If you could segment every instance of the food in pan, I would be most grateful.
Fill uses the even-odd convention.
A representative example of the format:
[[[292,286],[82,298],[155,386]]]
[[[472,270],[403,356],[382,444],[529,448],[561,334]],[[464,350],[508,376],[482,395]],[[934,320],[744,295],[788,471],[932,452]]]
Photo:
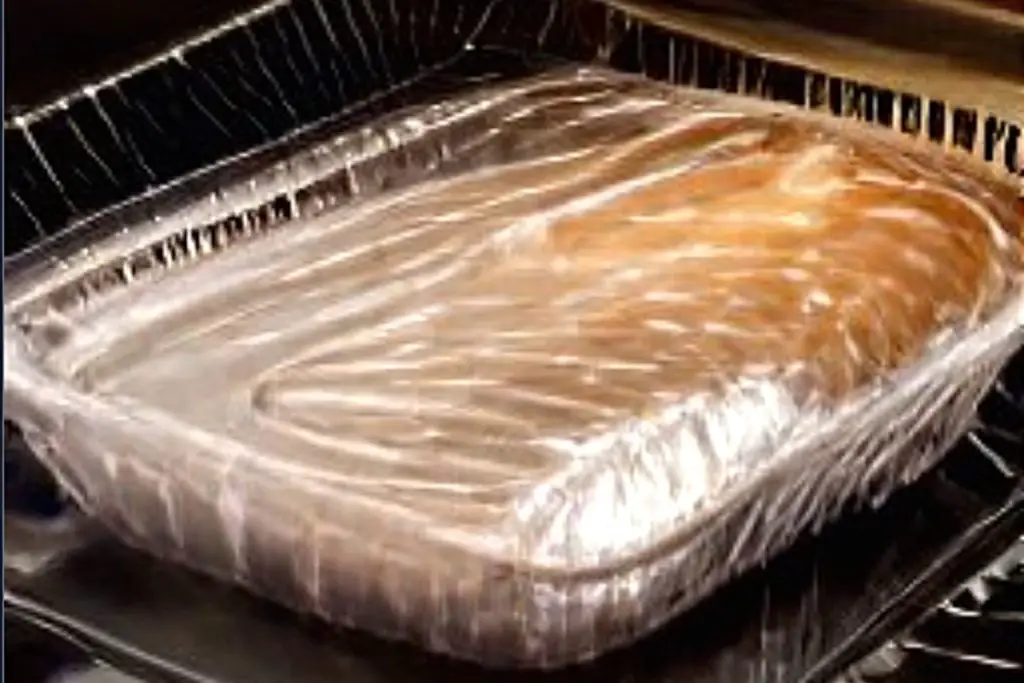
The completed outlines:
[[[240,197],[251,202],[290,192],[294,217],[263,235],[229,239],[222,222],[192,233],[178,258],[149,263],[176,230],[193,229],[194,209],[113,236],[59,267],[37,265],[15,274],[7,292],[5,399],[36,452],[81,506],[128,541],[333,621],[498,666],[556,666],[582,660],[637,638],[851,504],[875,501],[927,469],[962,431],[997,369],[1021,342],[1021,238],[1013,185],[968,161],[889,134],[762,102],[665,86],[599,69],[573,68],[408,113],[341,139],[334,148],[351,188],[374,185],[345,203],[319,200],[309,175],[258,177]]]

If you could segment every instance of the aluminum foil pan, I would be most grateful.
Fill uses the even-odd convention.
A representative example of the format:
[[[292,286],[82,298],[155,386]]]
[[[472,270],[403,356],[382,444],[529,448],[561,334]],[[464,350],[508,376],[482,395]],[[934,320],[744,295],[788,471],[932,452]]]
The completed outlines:
[[[295,201],[300,195],[300,191],[316,185],[315,191],[302,195],[302,199],[324,200],[324,205],[333,202],[347,202],[352,195],[357,195],[361,198],[379,191],[387,192],[406,181],[415,182],[417,169],[423,170],[422,159],[404,159],[404,181],[396,181],[393,174],[376,175],[370,172],[362,178],[362,183],[353,183],[353,179],[359,179],[358,169],[354,174],[351,167],[330,167],[330,160],[339,158],[338,150],[321,147],[312,154],[296,154],[296,150],[317,149],[315,144],[311,144],[301,134],[283,148],[268,149],[266,155],[258,154],[233,165],[226,173],[213,174],[218,177],[192,178],[168,192],[162,192],[158,197],[147,199],[117,213],[101,217],[63,236],[44,257],[55,255],[60,258],[64,281],[72,286],[61,290],[61,296],[67,295],[71,298],[66,301],[77,302],[82,298],[88,301],[95,301],[97,296],[104,296],[123,288],[118,275],[111,278],[111,270],[87,268],[91,276],[80,280],[76,279],[75,272],[82,264],[98,257],[94,247],[81,260],[74,258],[74,254],[81,246],[100,244],[112,231],[119,232],[126,225],[139,225],[138,214],[155,216],[166,223],[169,216],[176,216],[185,225],[191,226],[198,222],[201,226],[211,228],[207,235],[216,235],[219,228],[226,237],[224,241],[236,245],[247,240],[255,233],[269,232],[278,227],[293,227],[296,220],[307,217]],[[439,40],[439,45],[448,45],[436,55],[448,50],[452,54],[465,50],[467,46],[476,48],[476,42],[486,36],[521,31],[526,24],[516,23],[523,19],[522,15],[507,11],[499,2],[481,6],[478,16],[456,11],[452,18],[458,18],[452,25],[456,27],[455,34],[461,38],[448,43]],[[160,243],[160,248],[153,253],[141,248],[137,253],[145,253],[155,258],[132,262],[120,271],[128,278],[132,279],[143,270],[151,268],[156,264],[156,270],[189,262],[192,258],[206,249],[202,241],[202,230],[192,231],[177,234],[171,229],[168,233],[169,241]],[[78,199],[72,196],[73,187],[61,181],[76,175],[55,171],[55,164],[66,163],[66,159],[54,160],[40,153],[37,159],[41,164],[45,176],[57,183],[58,194],[67,201],[67,205],[73,213],[79,209],[84,196],[87,202],[93,195],[88,192],[80,193]],[[547,11],[527,16],[528,21],[539,21],[539,31],[535,36],[539,44],[545,44],[551,30],[564,22],[566,15],[562,8],[547,8]],[[527,663],[556,664],[566,659],[592,654],[593,647],[585,647],[577,652],[572,652],[573,647],[568,648],[556,646],[553,653],[528,652]],[[13,130],[22,132],[24,140],[30,150],[40,151],[35,132],[39,130],[38,121],[29,117],[15,120]],[[151,166],[153,160],[162,157],[138,153],[138,142],[127,138],[120,140],[120,146],[143,172]],[[50,267],[46,264],[47,258],[41,258],[26,258],[12,268],[11,273],[35,273],[22,281],[31,281],[38,273],[47,271]],[[55,224],[52,218],[40,217],[30,208],[44,206],[37,202],[18,201],[22,195],[8,195],[17,203],[29,209],[25,215],[43,231]],[[83,92],[85,97],[80,102],[102,114],[108,111],[97,98],[98,90],[86,88]],[[498,652],[488,651],[485,655],[497,663],[510,658],[515,661],[521,655],[511,654],[502,643]],[[192,201],[191,197],[204,194],[212,188],[217,191],[212,207],[200,207]],[[371,53],[365,52],[367,68],[373,71],[375,63],[384,73],[389,70],[376,61],[389,52]],[[248,177],[258,177],[265,183],[249,190],[232,194],[231,187],[238,191]],[[265,161],[265,157],[286,158],[288,162],[269,173]],[[29,428],[29,436],[37,450],[45,452],[46,446],[37,430],[35,434]],[[192,51],[178,51],[174,58],[181,64],[190,68]],[[154,172],[150,169],[152,178],[173,177],[182,171],[173,169]],[[292,111],[294,122],[281,124],[287,127],[297,121],[309,119],[309,112],[297,113],[290,107],[283,108]],[[600,647],[613,647],[616,643],[616,637],[602,637],[609,634],[602,634]],[[335,142],[342,139],[331,135],[321,136],[322,130],[318,130],[306,138],[314,137]],[[127,231],[128,237],[115,237],[113,241],[134,242],[139,232]],[[608,29],[609,24],[604,27],[614,35],[613,44],[629,46],[614,29]],[[35,332],[42,332],[43,338],[59,329],[46,325],[35,328]],[[999,149],[987,142],[980,147],[986,155]],[[267,82],[278,87],[287,80],[270,76]],[[447,153],[442,147],[434,158],[448,162]],[[687,603],[685,598],[681,603],[664,610],[666,616]],[[373,133],[360,143],[372,149]],[[745,77],[737,81],[741,89],[746,89],[750,80]],[[993,359],[988,371],[989,377],[999,364],[998,359]],[[275,579],[267,583],[273,584],[270,593],[280,589],[281,583]],[[354,42],[365,48],[370,43],[365,40],[366,35],[374,36],[373,32],[363,35],[364,40]],[[654,62],[641,60],[641,67],[647,72]],[[259,201],[261,192],[267,195],[274,194],[272,201]],[[502,569],[497,576],[498,582],[507,578],[507,570]],[[643,629],[626,628],[630,638]],[[753,561],[771,552],[763,547],[764,553],[755,553]],[[702,593],[698,590],[690,593],[689,600],[696,599]],[[978,393],[982,390],[987,380],[979,378]],[[327,160],[328,168],[316,168],[317,163]],[[266,67],[266,63],[261,60],[257,51],[256,64]],[[732,567],[732,571],[739,571],[744,567],[741,563]],[[343,136],[346,141],[341,146],[351,145],[352,138]],[[129,530],[123,530],[128,537],[146,535],[134,534]],[[656,35],[651,35],[649,44],[657,43]],[[447,26],[447,22],[431,23],[432,26]],[[447,167],[445,172],[458,172],[458,168]],[[211,217],[223,216],[225,221],[210,220]],[[274,8],[267,8],[269,13],[261,16],[273,16]],[[685,60],[668,62],[677,65],[686,64]],[[964,397],[965,405],[974,402],[970,397]],[[669,48],[677,44],[670,40],[665,43]],[[305,177],[296,178],[309,170],[313,172]],[[914,472],[912,468],[901,472],[905,475]],[[371,13],[368,18],[372,20],[379,19]],[[277,68],[286,62],[274,62]],[[986,137],[988,131],[984,131],[985,135],[979,134],[979,139]],[[922,467],[927,464],[927,459],[918,464]],[[700,75],[695,66],[694,78]],[[938,454],[942,449],[937,447],[933,453]],[[418,46],[423,44],[413,41],[411,45]],[[429,165],[430,154],[428,150],[426,157]],[[446,645],[441,642],[440,649],[446,649]],[[443,35],[446,29],[442,29],[437,35]],[[1013,349],[1009,345],[1003,354]],[[966,417],[970,411],[965,411],[961,414]],[[794,528],[792,532],[795,537],[798,530]],[[466,21],[469,16],[473,17],[474,21]],[[541,649],[551,648],[546,643]],[[397,85],[401,79],[392,79]],[[279,192],[283,185],[290,186]],[[423,25],[410,22],[410,26]],[[140,221],[151,225],[153,221]],[[151,242],[148,246],[155,246],[157,242]],[[180,214],[183,205],[187,210]],[[604,45],[610,44],[603,37]],[[827,519],[825,514],[818,521]],[[302,72],[292,70],[293,75]],[[123,192],[123,188],[118,188],[116,192]],[[18,323],[26,323],[24,317]],[[444,61],[439,59],[435,62],[439,64]],[[289,596],[284,596],[285,601],[289,601]],[[376,133],[382,129],[378,125]],[[371,192],[365,190],[369,185]],[[101,256],[98,262],[104,262]],[[187,162],[182,168],[187,169]],[[241,177],[243,182],[236,182]],[[384,128],[391,124],[385,123]],[[109,93],[109,88],[103,91]]]
[[[1024,336],[1020,232],[1013,186],[977,169],[959,170],[934,150],[760,102],[670,88],[602,69],[572,68],[417,109],[337,139],[329,152],[312,151],[220,191],[217,205],[199,202],[91,246],[76,258],[9,277],[5,297],[5,410],[78,504],[132,542],[336,622],[413,640],[433,650],[499,665],[561,666],[627,643],[684,610],[730,577],[776,554],[805,529],[825,523],[847,504],[883,498],[935,462],[967,426],[975,404]],[[256,206],[284,192],[290,221],[257,238],[223,223],[225,207]],[[358,199],[332,208],[332,196],[309,189],[340,178],[353,187]],[[892,249],[906,255],[876,266]]]
[[[399,644],[381,642],[354,632],[335,632],[251,596],[124,546],[101,535],[68,552],[64,536],[54,535],[51,548],[64,554],[34,573],[6,567],[5,618],[15,622],[15,633],[29,627],[57,636],[58,641],[32,660],[50,667],[63,658],[82,663],[94,659],[147,681],[198,681],[274,683],[288,677],[310,683],[338,681],[408,683],[475,681],[486,675],[511,683],[682,683],[850,683],[972,680],[981,683],[1012,681],[1021,672],[1017,634],[1023,586],[1011,552],[985,570],[1020,533],[1024,518],[1024,450],[1020,450],[1024,404],[1007,396],[1021,397],[1023,375],[1011,373],[982,406],[988,425],[976,427],[937,468],[878,508],[848,515],[816,537],[806,538],[767,566],[743,576],[650,639],[584,666],[553,673],[487,671]],[[21,543],[27,536],[7,533],[6,552],[38,548],[40,542]],[[18,670],[19,648],[8,641],[8,671]],[[23,464],[31,456],[14,442],[7,447]],[[74,658],[59,654],[71,645],[79,652]]]

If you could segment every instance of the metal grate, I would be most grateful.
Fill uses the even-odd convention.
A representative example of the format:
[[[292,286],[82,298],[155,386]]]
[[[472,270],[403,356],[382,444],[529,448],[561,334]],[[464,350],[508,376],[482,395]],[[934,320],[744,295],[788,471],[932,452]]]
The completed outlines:
[[[971,580],[952,597],[944,601],[928,618],[904,635],[896,638],[852,667],[848,672],[837,679],[836,683],[995,683],[1024,680],[1024,535],[1006,553]]]

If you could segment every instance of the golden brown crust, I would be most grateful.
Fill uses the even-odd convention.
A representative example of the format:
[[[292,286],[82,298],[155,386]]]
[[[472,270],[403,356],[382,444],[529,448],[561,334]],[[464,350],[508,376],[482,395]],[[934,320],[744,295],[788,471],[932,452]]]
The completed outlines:
[[[997,197],[969,196],[962,180],[949,173],[953,164],[921,151],[883,149],[878,140],[835,135],[817,122],[753,117],[702,124],[636,147],[604,171],[603,180],[609,185],[655,170],[669,169],[667,176],[555,222],[539,235],[540,251],[526,247],[512,261],[557,259],[564,274],[551,276],[537,295],[558,298],[560,286],[599,290],[601,279],[625,268],[636,268],[637,276],[613,298],[595,297],[594,309],[581,313],[579,334],[566,348],[583,357],[628,359],[637,363],[666,357],[656,376],[633,379],[652,390],[731,382],[748,367],[809,362],[821,388],[835,398],[919,355],[931,336],[944,326],[962,324],[997,293],[984,291],[991,285],[991,269],[1006,261],[993,240],[993,222],[1005,216]],[[672,153],[702,146],[722,146],[696,166],[671,173]],[[528,381],[536,391],[570,391],[552,384],[562,370],[548,368]],[[648,301],[644,296],[655,291],[695,295],[688,301]],[[711,326],[735,330],[732,337],[707,332]],[[507,278],[500,265],[488,277]],[[552,352],[553,340],[537,342]],[[576,388],[594,400],[593,389]],[[611,385],[630,381],[621,375]]]

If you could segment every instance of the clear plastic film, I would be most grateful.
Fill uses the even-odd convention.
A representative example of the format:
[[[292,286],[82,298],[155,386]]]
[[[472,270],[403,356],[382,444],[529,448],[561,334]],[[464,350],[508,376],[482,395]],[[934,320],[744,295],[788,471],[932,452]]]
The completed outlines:
[[[967,427],[977,402],[1024,336],[1021,233],[1014,185],[971,160],[885,132],[758,101],[662,85],[609,71],[572,68],[392,117],[219,192],[217,207],[201,201],[107,238],[57,265],[28,268],[8,282],[5,342],[7,416],[84,510],[134,544],[332,621],[497,666],[561,666],[631,642],[854,503],[875,503],[931,466]],[[217,213],[286,192],[292,219],[272,231],[232,231]],[[170,249],[168,238],[195,224],[209,225]],[[328,193],[340,177],[352,200]]]

